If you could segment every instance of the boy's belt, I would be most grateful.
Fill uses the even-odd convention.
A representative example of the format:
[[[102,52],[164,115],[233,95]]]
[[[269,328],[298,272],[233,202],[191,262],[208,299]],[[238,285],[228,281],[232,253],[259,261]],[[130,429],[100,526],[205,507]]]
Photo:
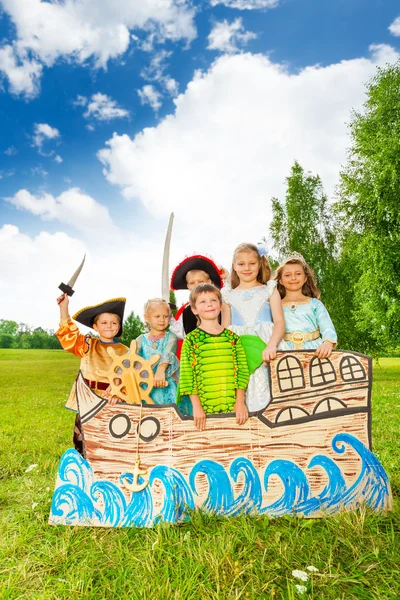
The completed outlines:
[[[295,345],[295,349],[302,349],[303,342],[313,341],[320,337],[320,329],[312,332],[300,332],[300,331],[289,333],[285,333],[283,337],[284,341],[291,341]]]
[[[87,384],[91,389],[100,390],[105,390],[109,387],[109,383],[97,381],[95,380],[89,380],[85,378],[84,379]]]

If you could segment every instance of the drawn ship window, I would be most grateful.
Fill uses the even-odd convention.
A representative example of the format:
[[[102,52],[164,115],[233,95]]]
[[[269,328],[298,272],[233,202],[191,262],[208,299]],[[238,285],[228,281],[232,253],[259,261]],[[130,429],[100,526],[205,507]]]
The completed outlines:
[[[326,398],[320,401],[315,407],[313,413],[316,414],[333,411],[340,410],[344,408],[347,408],[344,402],[336,398],[330,397],[331,398]]]
[[[119,439],[123,438],[130,432],[131,428],[131,422],[128,416],[124,414],[120,414],[113,416],[109,423],[109,431],[112,437]]]
[[[157,437],[160,431],[160,423],[157,418],[151,417],[146,417],[141,420],[140,425],[140,431],[138,423],[137,430],[139,436],[143,441],[147,442],[151,441]]]
[[[276,418],[276,423],[280,423],[292,421],[301,418],[308,417],[309,413],[304,409],[296,406],[291,406],[293,407],[288,407],[281,410],[278,414]]]
[[[350,381],[361,380],[366,379],[366,374],[365,370],[360,361],[353,356],[346,356],[341,359],[340,365],[340,370],[341,376],[344,381]]]
[[[315,387],[327,384],[336,381],[336,374],[333,366],[329,359],[322,359],[315,357],[311,360],[310,367],[311,385]]]
[[[289,391],[297,389],[301,389],[305,387],[303,370],[300,362],[295,356],[286,356],[280,360],[277,366],[277,375],[279,387],[281,392]]]

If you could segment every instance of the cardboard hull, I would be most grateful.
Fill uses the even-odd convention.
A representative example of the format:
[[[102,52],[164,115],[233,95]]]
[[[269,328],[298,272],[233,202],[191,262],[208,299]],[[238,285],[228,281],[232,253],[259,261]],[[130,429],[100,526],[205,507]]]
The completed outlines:
[[[228,516],[244,512],[271,515],[296,514],[313,518],[345,510],[352,510],[363,504],[377,511],[390,510],[392,501],[389,482],[385,471],[371,451],[370,421],[371,379],[371,360],[356,353],[334,352],[328,363],[316,364],[312,352],[280,352],[270,371],[271,402],[265,410],[251,416],[244,426],[237,425],[234,414],[208,416],[206,431],[196,431],[192,418],[182,416],[176,406],[144,406],[121,404],[112,406],[91,391],[80,376],[77,382],[77,396],[83,431],[86,461],[71,449],[61,459],[49,523],[106,526],[151,526],[160,520],[174,522],[187,518],[188,509],[200,508]],[[147,474],[136,475],[134,466],[137,453]],[[294,370],[288,379],[287,373],[292,364]],[[141,491],[130,491],[143,485],[147,484]]]

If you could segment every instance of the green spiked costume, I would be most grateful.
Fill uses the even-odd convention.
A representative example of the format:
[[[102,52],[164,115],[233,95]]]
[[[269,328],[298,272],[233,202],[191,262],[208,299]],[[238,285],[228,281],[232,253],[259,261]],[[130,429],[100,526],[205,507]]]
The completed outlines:
[[[208,413],[222,413],[233,412],[236,399],[236,389],[246,389],[249,378],[249,372],[245,353],[238,335],[225,328],[220,334],[213,335],[197,328],[187,335],[182,346],[179,389],[179,396],[190,395],[198,395],[204,411]]]

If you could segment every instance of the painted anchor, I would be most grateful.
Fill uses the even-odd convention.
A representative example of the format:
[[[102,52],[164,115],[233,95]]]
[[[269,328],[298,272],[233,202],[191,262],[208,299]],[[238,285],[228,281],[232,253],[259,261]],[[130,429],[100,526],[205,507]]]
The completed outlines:
[[[140,459],[141,458],[137,457],[133,466],[132,473],[133,480],[131,484],[126,477],[122,478],[121,482],[129,491],[133,492],[137,492],[141,491],[146,488],[149,483],[148,470],[147,468],[141,468],[140,463]],[[139,483],[139,476],[141,476],[144,481],[141,483]]]

